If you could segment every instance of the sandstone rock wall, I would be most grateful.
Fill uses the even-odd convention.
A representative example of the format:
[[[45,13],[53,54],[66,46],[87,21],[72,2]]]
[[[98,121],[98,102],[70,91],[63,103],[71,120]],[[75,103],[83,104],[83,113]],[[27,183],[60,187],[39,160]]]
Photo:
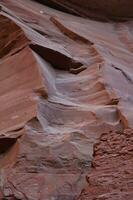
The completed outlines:
[[[116,19],[121,20],[129,17],[133,17],[133,2],[130,0],[99,0],[77,0],[48,0],[50,1],[44,0],[36,0],[39,2],[43,3],[47,5],[66,12],[73,13],[80,16],[87,17],[91,17],[95,19],[105,20],[110,19]]]
[[[124,22],[99,22],[75,16],[58,11],[30,0],[1,0],[0,4],[2,7],[0,18],[0,25],[1,29],[0,36],[1,45],[0,52],[0,199],[3,200],[53,200],[94,199],[125,200],[126,196],[130,200],[132,196],[132,144],[133,112],[133,36],[133,24],[132,20]]]

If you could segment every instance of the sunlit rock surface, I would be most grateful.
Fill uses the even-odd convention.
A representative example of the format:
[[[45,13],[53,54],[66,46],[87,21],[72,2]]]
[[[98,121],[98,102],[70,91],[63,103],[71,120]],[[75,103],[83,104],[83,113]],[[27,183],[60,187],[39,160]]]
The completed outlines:
[[[100,22],[87,19],[58,11],[34,1],[26,0],[0,0],[1,9],[0,22],[0,105],[0,200],[43,200],[104,199],[115,200],[120,199],[125,200],[127,194],[130,200],[132,197],[132,139],[133,117],[133,46],[133,24],[132,20],[124,22]],[[89,182],[89,175],[91,178]]]

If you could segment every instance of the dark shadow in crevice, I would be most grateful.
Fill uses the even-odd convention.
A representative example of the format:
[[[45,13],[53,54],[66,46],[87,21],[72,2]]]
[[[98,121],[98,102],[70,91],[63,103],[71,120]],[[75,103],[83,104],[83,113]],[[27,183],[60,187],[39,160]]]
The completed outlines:
[[[35,44],[30,44],[30,48],[34,51],[44,59],[48,62],[54,67],[57,69],[64,70],[70,70],[72,68],[78,68],[82,66],[82,63],[78,62],[74,60],[70,57],[68,57],[65,55],[59,52],[52,49],[48,48]]]
[[[2,138],[0,138],[0,154],[2,154],[6,152],[16,143],[17,139],[18,138],[14,138],[4,137]]]
[[[77,13],[75,10],[71,9],[64,5],[60,4],[60,2],[54,2],[50,0],[34,0],[49,7],[63,12],[73,14],[77,16],[80,16],[80,13]]]
[[[58,0],[33,0],[36,1],[47,6],[60,11],[71,14],[81,17],[85,18],[89,18],[93,20],[106,22],[117,21],[123,22],[126,21],[131,20],[133,16],[132,13],[132,5],[133,5],[132,1],[130,0],[128,0],[127,4],[126,2],[125,4],[124,0],[113,2],[113,0],[110,0],[107,4],[105,0],[103,0],[101,4],[98,3],[101,1],[97,0],[98,1],[90,0],[92,1],[86,0],[86,3],[81,1],[71,0],[60,1]],[[129,2],[131,6],[128,6]],[[131,1],[131,4],[130,2],[129,1]]]

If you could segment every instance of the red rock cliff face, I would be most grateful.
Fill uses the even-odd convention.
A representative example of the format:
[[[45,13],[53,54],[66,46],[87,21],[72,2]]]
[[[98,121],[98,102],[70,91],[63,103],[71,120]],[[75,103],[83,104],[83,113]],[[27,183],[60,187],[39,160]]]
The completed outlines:
[[[132,180],[133,176],[132,147],[133,109],[132,107],[133,101],[133,74],[132,70],[133,60],[133,39],[132,35],[133,31],[133,25],[132,20],[124,22],[100,22],[75,16],[58,11],[30,0],[1,0],[0,5],[2,6],[0,18],[0,94],[0,199],[3,200],[47,200],[100,199],[98,200],[107,199],[112,200],[123,199],[132,199]]]

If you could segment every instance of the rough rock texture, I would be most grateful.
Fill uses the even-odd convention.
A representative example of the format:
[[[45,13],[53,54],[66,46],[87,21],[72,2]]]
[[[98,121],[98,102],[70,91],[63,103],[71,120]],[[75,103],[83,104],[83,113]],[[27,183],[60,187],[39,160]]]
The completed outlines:
[[[123,199],[132,200],[133,198],[133,130],[127,129],[123,132],[111,132],[102,134],[101,139],[100,137],[100,142],[95,145],[94,148],[94,158],[92,164],[92,169],[89,174],[86,178],[88,184],[87,188],[83,191],[81,195],[80,200],[95,200],[93,199],[100,200],[112,200]]]
[[[133,39],[133,20],[124,22],[98,22],[64,13],[40,4],[34,1],[26,0],[0,0],[0,4],[2,7],[0,18],[0,25],[1,29],[0,36],[0,119],[0,200],[71,200],[80,198],[87,199],[120,199],[125,200],[125,194],[129,195],[129,200],[132,192],[132,139],[133,117]],[[93,181],[89,182],[89,175]],[[118,177],[114,176],[117,170]],[[84,187],[88,188],[81,193]],[[117,167],[115,161],[119,163]],[[86,186],[88,181],[90,186]],[[98,196],[103,194],[103,198]],[[124,165],[127,158],[126,166]],[[128,172],[123,171],[127,169]]]

